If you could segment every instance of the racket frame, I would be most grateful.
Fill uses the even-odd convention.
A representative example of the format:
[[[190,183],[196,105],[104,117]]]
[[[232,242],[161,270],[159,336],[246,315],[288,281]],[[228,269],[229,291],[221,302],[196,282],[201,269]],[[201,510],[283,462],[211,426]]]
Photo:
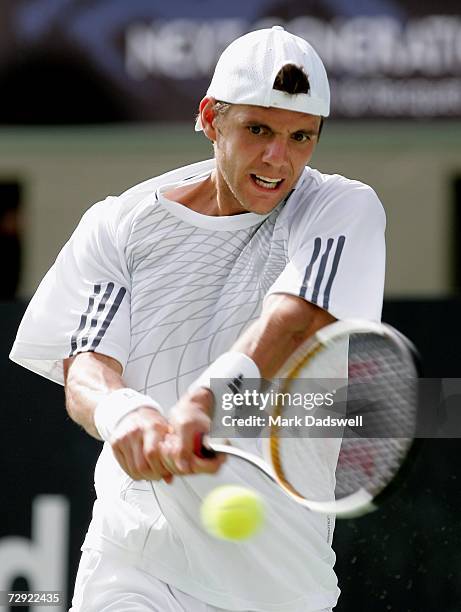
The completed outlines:
[[[222,439],[214,439],[203,435],[195,445],[198,455],[211,458],[216,453],[223,453],[240,458],[256,467],[281,488],[283,492],[296,502],[310,510],[319,513],[335,515],[340,518],[359,516],[375,510],[391,491],[395,490],[402,474],[407,473],[405,467],[410,463],[409,459],[414,456],[414,441],[410,445],[403,462],[391,481],[375,497],[363,488],[344,498],[337,500],[319,502],[305,499],[286,479],[278,457],[277,438],[271,430],[271,435],[262,439],[263,458],[258,456],[230,444]],[[420,366],[419,356],[413,344],[395,328],[387,324],[359,319],[348,319],[334,322],[320,329],[300,346],[290,357],[275,378],[295,378],[300,369],[311,359],[313,355],[327,346],[331,341],[355,333],[374,333],[381,336],[387,336],[400,347],[401,351],[411,358],[419,376]]]

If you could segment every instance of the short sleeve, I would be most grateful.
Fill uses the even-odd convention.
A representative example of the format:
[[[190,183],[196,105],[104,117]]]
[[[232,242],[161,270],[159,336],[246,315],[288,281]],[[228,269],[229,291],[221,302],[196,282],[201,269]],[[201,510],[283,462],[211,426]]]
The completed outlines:
[[[92,351],[99,352],[114,358],[125,367],[130,347],[130,294],[129,277],[124,261],[119,235],[118,216],[120,204],[117,198],[108,198],[89,209],[84,215],[74,233],[59,254],[54,264],[42,281],[28,306],[20,325],[10,356],[12,360],[29,369],[63,385],[62,360],[81,352]]]
[[[288,225],[288,254],[289,262],[267,294],[286,293],[299,296],[328,311],[338,319],[353,318],[362,318],[379,321],[381,317],[385,272],[385,216],[383,208],[375,192],[369,187],[361,183],[342,179],[346,183],[333,190],[327,190],[307,207],[300,201]]]

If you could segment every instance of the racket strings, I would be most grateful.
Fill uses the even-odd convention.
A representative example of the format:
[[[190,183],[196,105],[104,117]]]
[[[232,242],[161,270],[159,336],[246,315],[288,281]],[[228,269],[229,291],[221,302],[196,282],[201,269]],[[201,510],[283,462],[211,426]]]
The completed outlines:
[[[411,445],[416,423],[416,411],[417,373],[412,357],[394,341],[385,336],[380,336],[373,334],[352,334],[349,341],[349,376],[347,394],[347,415],[362,414],[366,425],[361,432],[347,432],[342,442],[336,470],[336,483],[335,494],[337,499],[350,495],[362,488],[374,496],[384,489],[394,477],[408,452]]]
[[[347,338],[344,354],[345,336],[335,338],[324,345],[317,345],[302,359],[298,357],[291,361],[291,369],[284,382],[283,391],[292,391],[299,382],[297,378],[314,379],[326,371],[331,377],[334,371],[346,386],[345,400],[333,409],[337,416],[363,415],[363,428],[346,428],[335,438],[328,438],[328,433],[311,438],[305,428],[291,428],[288,433],[285,427],[283,433],[276,427],[271,429],[270,450],[272,463],[277,479],[284,488],[297,497],[319,502],[330,502],[351,496],[364,489],[374,497],[388,485],[398,471],[410,448],[416,420],[416,392],[417,372],[411,355],[392,338],[373,333],[352,333]],[[344,355],[348,356],[347,365],[347,383],[339,366]],[[287,413],[285,406],[276,405],[275,414]],[[332,363],[336,364],[334,369],[326,367]]]

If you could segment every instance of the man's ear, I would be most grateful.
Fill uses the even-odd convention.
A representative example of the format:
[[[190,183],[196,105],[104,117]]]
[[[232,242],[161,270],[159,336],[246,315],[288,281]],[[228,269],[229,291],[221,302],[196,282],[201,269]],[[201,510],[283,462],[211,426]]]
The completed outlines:
[[[210,141],[215,142],[216,140],[216,129],[214,126],[214,119],[216,118],[216,114],[214,106],[215,104],[215,99],[210,97],[206,97],[201,100],[199,108],[199,112],[203,131],[206,136]]]

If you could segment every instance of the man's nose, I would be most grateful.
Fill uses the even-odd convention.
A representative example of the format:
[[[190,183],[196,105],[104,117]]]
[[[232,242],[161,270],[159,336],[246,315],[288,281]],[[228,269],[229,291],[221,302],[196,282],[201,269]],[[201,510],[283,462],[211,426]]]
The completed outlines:
[[[288,155],[288,144],[285,138],[281,136],[275,136],[267,142],[263,153],[262,160],[264,162],[277,167],[282,167],[287,163]]]

